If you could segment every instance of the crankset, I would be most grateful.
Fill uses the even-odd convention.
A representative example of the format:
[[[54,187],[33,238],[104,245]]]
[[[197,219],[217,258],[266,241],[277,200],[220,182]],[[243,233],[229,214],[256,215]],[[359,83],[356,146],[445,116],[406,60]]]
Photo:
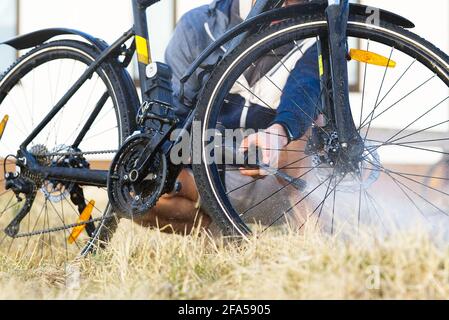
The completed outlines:
[[[168,176],[167,160],[165,154],[159,152],[155,152],[149,167],[145,169],[144,179],[134,179],[133,174],[137,168],[140,159],[146,155],[147,147],[151,140],[151,135],[143,134],[138,134],[128,139],[120,149],[112,162],[108,177],[108,193],[110,202],[115,212],[121,216],[130,219],[134,217],[147,214],[154,206],[164,192]]]

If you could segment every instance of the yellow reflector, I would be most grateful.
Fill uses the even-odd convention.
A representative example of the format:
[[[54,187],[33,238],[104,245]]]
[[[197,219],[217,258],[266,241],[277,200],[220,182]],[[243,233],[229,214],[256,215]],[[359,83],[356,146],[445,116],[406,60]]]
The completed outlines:
[[[0,139],[2,138],[7,124],[9,119],[9,116],[7,115],[6,114],[0,123]]]
[[[138,54],[138,61],[141,63],[145,64],[149,64],[150,60],[150,56],[149,52],[148,43],[146,39],[140,36],[136,36],[135,37],[137,56]]]
[[[372,52],[361,50],[355,49],[351,49],[349,54],[350,54],[351,59],[354,60],[365,63],[369,64],[374,65],[393,68],[396,67],[396,62],[392,60],[378,54]]]
[[[91,214],[95,205],[95,200],[90,200],[86,207],[81,214],[79,219],[78,222],[79,223],[87,221],[91,218]],[[68,244],[73,244],[84,230],[85,230],[86,226],[87,225],[82,225],[80,226],[74,227],[68,239]]]
[[[321,78],[324,74],[324,67],[322,55],[320,53],[319,58],[319,74]]]

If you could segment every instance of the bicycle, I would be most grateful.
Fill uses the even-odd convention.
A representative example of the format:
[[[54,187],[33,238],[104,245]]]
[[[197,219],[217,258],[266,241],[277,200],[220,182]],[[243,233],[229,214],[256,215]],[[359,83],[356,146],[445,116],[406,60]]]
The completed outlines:
[[[184,102],[182,89],[178,97],[173,97],[170,68],[165,63],[152,63],[148,40],[146,9],[160,0],[132,0],[134,25],[111,45],[82,32],[66,29],[45,29],[4,42],[18,50],[32,49],[14,63],[0,79],[0,110],[5,114],[0,129],[5,190],[0,194],[4,208],[0,213],[0,227],[5,230],[0,242],[1,259],[21,258],[19,262],[36,265],[45,262],[62,263],[107,244],[121,219],[142,215],[155,205],[161,195],[172,190],[181,166],[170,162],[170,154],[197,120],[201,123],[201,143],[191,154],[201,154],[201,162],[191,164],[204,208],[226,236],[246,238],[288,226],[300,230],[306,221],[313,218],[324,229],[334,233],[340,230],[337,221],[347,222],[349,211],[356,225],[381,220],[382,228],[388,229],[386,218],[396,222],[411,222],[411,212],[425,216],[430,208],[444,214],[447,208],[438,208],[421,194],[426,168],[401,166],[385,159],[392,156],[391,149],[410,151],[406,159],[426,159],[431,164],[444,153],[434,146],[446,142],[445,134],[436,130],[449,122],[428,116],[436,110],[444,110],[449,98],[449,57],[433,45],[407,30],[415,26],[409,20],[387,11],[349,3],[345,0],[314,1],[282,8],[283,0],[258,0],[248,18],[219,38],[197,58],[180,82],[184,85],[198,69],[208,79],[186,120],[177,119],[173,109],[174,99]],[[206,158],[211,143],[225,131],[219,117],[232,102],[227,98],[238,88],[270,115],[274,114],[276,106],[264,102],[266,95],[283,95],[283,86],[263,72],[259,78],[271,83],[273,90],[268,92],[252,92],[250,84],[242,84],[244,73],[267,55],[276,61],[274,68],[285,70],[287,79],[299,58],[310,48],[316,48],[317,76],[321,89],[317,97],[307,97],[307,89],[297,86],[325,121],[319,124],[312,117],[310,131],[286,149],[287,159],[280,167],[273,168],[257,160],[253,163],[209,163]],[[357,101],[350,95],[348,67],[352,63],[361,63],[359,79],[363,79]],[[264,169],[269,175],[248,180],[235,186],[241,166]],[[126,70],[136,52],[142,100],[138,97],[134,83]],[[429,107],[411,108],[409,104],[418,91],[430,100]],[[230,49],[211,64],[205,64],[208,58],[227,43]],[[413,79],[424,76],[417,86],[400,88],[413,71]],[[74,35],[81,39],[48,40],[65,35]],[[238,196],[251,194],[244,208]],[[438,197],[449,196],[444,191],[431,188]],[[373,77],[381,82],[376,90],[371,90]],[[107,154],[113,155],[112,164],[103,156]],[[271,212],[261,214],[261,207],[269,208]],[[351,42],[363,49],[348,48]],[[381,216],[385,210],[391,211],[385,219]],[[214,136],[207,136],[208,129],[213,129]],[[110,201],[95,202],[99,197]],[[394,95],[401,88],[400,97]]]

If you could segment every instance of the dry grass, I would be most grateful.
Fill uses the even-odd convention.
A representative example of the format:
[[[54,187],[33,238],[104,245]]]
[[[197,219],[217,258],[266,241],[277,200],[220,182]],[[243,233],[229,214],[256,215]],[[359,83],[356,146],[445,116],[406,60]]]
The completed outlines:
[[[28,270],[13,267],[0,259],[0,299],[7,299],[187,299],[374,299],[445,299],[449,297],[449,250],[445,247],[437,247],[424,236],[410,235],[399,235],[381,242],[359,238],[355,241],[344,241],[331,238],[309,231],[302,235],[291,233],[266,236],[243,244],[225,243],[221,240],[212,240],[206,236],[190,235],[185,237],[166,235],[156,231],[146,230],[123,223],[108,249],[75,265],[70,265],[70,273],[50,267]]]

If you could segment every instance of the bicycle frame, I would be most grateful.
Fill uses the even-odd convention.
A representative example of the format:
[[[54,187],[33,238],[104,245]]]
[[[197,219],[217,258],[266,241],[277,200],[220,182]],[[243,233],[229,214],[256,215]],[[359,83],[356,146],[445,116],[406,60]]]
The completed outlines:
[[[146,12],[146,8],[161,0],[132,0],[134,27],[126,32],[110,46],[105,49],[61,99],[56,104],[49,113],[36,127],[21,145],[19,152],[20,160],[31,171],[43,175],[47,178],[74,182],[81,185],[98,186],[106,187],[108,171],[40,166],[31,154],[27,151],[27,147],[58,113],[106,59],[120,55],[123,47],[127,41],[134,37],[135,48],[137,52],[139,77],[141,86],[142,101],[148,101],[149,80],[146,75],[146,68],[151,62],[151,53],[149,43],[148,26]],[[328,6],[326,10],[329,26],[329,39],[321,39],[320,66],[320,75],[324,84],[331,84],[326,90],[332,90],[333,94],[332,99],[323,100],[323,105],[332,117],[339,132],[343,148],[350,146],[352,156],[358,154],[360,149],[359,142],[360,138],[353,122],[349,104],[347,67],[346,28],[349,12],[348,0],[328,0]],[[73,147],[77,147],[82,140],[100,112],[108,97],[106,93],[98,102],[86,123],[73,143]],[[248,21],[266,11],[282,6],[285,0],[258,0],[250,13]],[[249,34],[247,32],[240,35],[233,40],[232,46],[237,46]],[[188,130],[193,120],[193,110],[182,127]],[[149,154],[140,164],[140,170],[151,160],[152,154]],[[153,145],[160,146],[162,141]],[[175,145],[177,140],[170,145]],[[184,77],[183,81],[188,81]]]

